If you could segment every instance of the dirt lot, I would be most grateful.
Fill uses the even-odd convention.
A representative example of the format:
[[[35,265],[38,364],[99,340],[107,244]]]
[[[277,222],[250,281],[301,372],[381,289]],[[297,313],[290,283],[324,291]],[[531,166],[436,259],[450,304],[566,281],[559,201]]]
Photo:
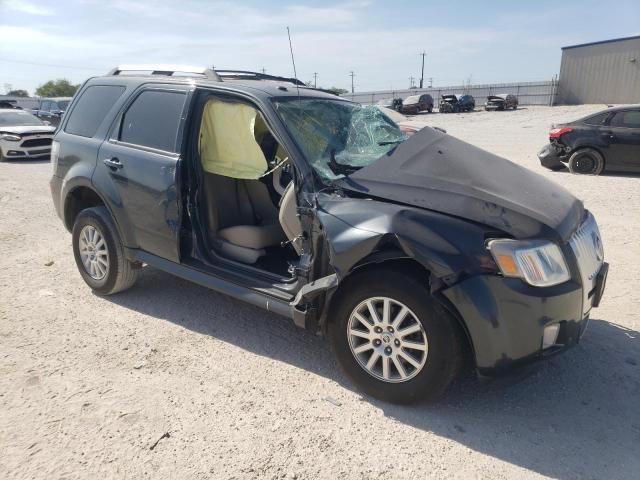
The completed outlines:
[[[328,343],[275,316],[147,267],[135,288],[109,299],[93,295],[78,276],[71,252],[70,237],[53,211],[48,188],[49,163],[0,163],[0,478],[97,478],[321,478],[326,479],[393,478],[488,478],[631,479],[640,476],[640,245],[640,177],[619,176],[581,177],[543,171],[534,155],[546,140],[549,124],[598,110],[598,106],[563,108],[525,107],[517,111],[423,116],[427,121],[447,129],[449,133],[511,159],[564,185],[586,203],[599,221],[611,270],[604,302],[593,314],[589,329],[580,346],[541,365],[535,373],[519,380],[482,384],[469,375],[460,380],[441,402],[432,406],[396,407],[360,396],[337,370]]]

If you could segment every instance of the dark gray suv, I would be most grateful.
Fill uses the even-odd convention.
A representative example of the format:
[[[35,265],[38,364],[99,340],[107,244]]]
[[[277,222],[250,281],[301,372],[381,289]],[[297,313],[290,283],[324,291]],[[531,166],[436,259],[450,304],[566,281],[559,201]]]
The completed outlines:
[[[284,78],[246,72],[226,72],[165,66],[126,66],[83,83],[53,139],[51,189],[55,207],[70,232],[78,270],[91,289],[106,296],[131,287],[146,264],[294,319],[295,324],[330,337],[341,367],[365,392],[388,401],[405,402],[434,398],[445,390],[467,357],[481,375],[493,375],[566,349],[578,342],[603,292],[607,270],[596,220],[577,199],[561,187],[532,172],[429,127],[409,137],[376,107],[362,106]]]

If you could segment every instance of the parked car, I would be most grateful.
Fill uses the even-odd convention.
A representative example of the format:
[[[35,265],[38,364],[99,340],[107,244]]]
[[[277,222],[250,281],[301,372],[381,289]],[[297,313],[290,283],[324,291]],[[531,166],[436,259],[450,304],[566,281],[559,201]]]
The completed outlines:
[[[518,106],[518,100],[516,96],[511,94],[498,94],[496,95],[490,95],[488,96],[484,106],[486,111],[495,110],[507,110],[511,108],[515,110]]]
[[[640,172],[640,105],[629,105],[607,109],[572,122],[552,126],[549,135],[549,143],[544,146],[538,154],[541,165],[552,170],[558,170],[567,166],[572,173],[598,175],[604,171],[629,172]]]
[[[398,112],[383,106],[377,106],[378,109],[400,127],[401,131],[410,135],[412,135],[426,127],[434,128],[446,134],[446,130],[436,127],[432,127],[426,122],[416,119],[416,117],[410,118]]]
[[[423,94],[417,95],[410,96],[403,100],[401,105],[398,111],[404,114],[412,114],[417,115],[419,112],[424,111],[432,112],[434,107],[434,102],[432,96],[428,94]]]
[[[381,106],[397,111],[401,108],[402,104],[402,98],[391,98],[387,99],[383,99],[379,101],[378,101],[377,105]]]
[[[17,101],[15,100],[0,100],[0,109],[22,109],[22,107],[18,106]]]
[[[211,70],[160,66],[131,66],[129,70],[162,74],[121,75],[125,67],[115,68],[109,75],[87,80],[75,98],[54,137],[50,186],[56,210],[72,236],[73,254],[82,279],[98,294],[109,295],[132,287],[143,265],[149,265],[293,319],[294,324],[331,338],[340,365],[364,392],[387,401],[409,402],[438,396],[447,388],[468,353],[480,375],[497,375],[517,365],[538,360],[577,344],[586,327],[591,309],[601,301],[607,270],[596,220],[570,192],[531,171],[428,126],[409,137],[376,108],[308,88],[257,80],[224,81]]]
[[[25,110],[9,108],[11,109],[0,109],[0,161],[15,159],[41,159],[50,157],[53,134],[55,128],[47,124]]]
[[[443,95],[440,102],[439,109],[440,113],[453,113],[469,111],[473,111],[475,108],[475,99],[470,95],[450,94],[452,95]]]
[[[71,97],[55,97],[53,98],[44,98],[40,99],[39,105],[33,112],[35,115],[43,120],[49,121],[52,125],[56,126],[59,124],[62,117],[68,106],[71,101]]]

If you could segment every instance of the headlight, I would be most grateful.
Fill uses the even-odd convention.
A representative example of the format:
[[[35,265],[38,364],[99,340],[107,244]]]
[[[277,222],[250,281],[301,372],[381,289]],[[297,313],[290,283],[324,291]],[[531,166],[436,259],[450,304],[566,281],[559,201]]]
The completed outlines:
[[[504,276],[521,278],[532,286],[541,287],[551,286],[563,283],[570,279],[570,274],[561,250],[555,243],[543,240],[522,241],[507,239],[498,239],[489,241],[488,246],[501,272]]]
[[[21,139],[21,137],[16,135],[8,134],[2,134],[0,137],[1,139],[9,141],[20,141]]]

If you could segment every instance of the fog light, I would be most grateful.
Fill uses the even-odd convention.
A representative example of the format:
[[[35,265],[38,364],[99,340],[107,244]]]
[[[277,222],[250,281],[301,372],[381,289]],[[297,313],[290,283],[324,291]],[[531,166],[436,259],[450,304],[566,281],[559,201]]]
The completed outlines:
[[[560,324],[555,324],[549,325],[544,328],[543,335],[542,349],[546,349],[555,345],[559,332]]]

